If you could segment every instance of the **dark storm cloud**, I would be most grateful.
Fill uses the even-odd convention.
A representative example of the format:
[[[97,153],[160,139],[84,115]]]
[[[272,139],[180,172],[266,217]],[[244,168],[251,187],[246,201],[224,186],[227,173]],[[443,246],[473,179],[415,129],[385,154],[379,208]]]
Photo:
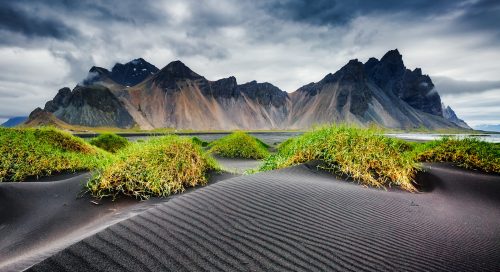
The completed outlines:
[[[84,78],[93,65],[110,68],[117,62],[123,63],[141,56],[160,68],[176,59],[180,59],[197,72],[212,79],[234,75],[242,82],[251,80],[268,81],[287,91],[293,91],[305,83],[321,78],[329,72],[334,72],[352,58],[366,60],[370,57],[381,57],[388,49],[399,48],[408,67],[422,67],[425,73],[443,75],[449,78],[433,78],[439,92],[446,96],[458,114],[468,114],[467,96],[476,93],[482,94],[487,101],[500,101],[500,97],[490,90],[500,87],[498,81],[477,81],[481,80],[499,80],[500,65],[495,61],[500,58],[500,29],[497,25],[500,17],[500,1],[494,0],[353,0],[349,1],[333,0],[153,0],[146,1],[127,0],[0,0],[0,67],[4,67],[0,77],[0,118],[28,113],[36,106],[42,106],[62,86],[73,86]],[[452,104],[460,96],[464,102]],[[470,112],[470,120],[480,120]],[[476,81],[457,81],[452,79],[467,79]]]
[[[46,37],[60,39],[65,39],[76,34],[77,31],[67,26],[62,22],[55,19],[45,18],[41,18],[34,12],[29,12],[11,4],[13,2],[6,2],[2,1],[0,7],[0,29],[21,34],[28,37]]]
[[[439,1],[431,0],[409,0],[405,1],[395,0],[369,1],[358,0],[344,1],[322,0],[313,1],[305,0],[277,0],[263,3],[262,6],[270,12],[286,20],[291,20],[307,22],[312,24],[327,25],[337,25],[346,23],[360,15],[373,14],[389,14],[400,13],[410,14],[411,18],[428,16],[445,12],[456,7],[459,1],[453,0],[443,0]]]
[[[151,5],[146,2],[129,0],[111,1],[79,1],[57,0],[47,1],[25,0],[12,1],[6,0],[0,0],[0,30],[9,31],[14,34],[18,34],[30,38],[52,38],[60,40],[65,40],[71,38],[76,38],[80,33],[85,32],[85,29],[79,29],[71,24],[66,18],[60,18],[64,15],[76,19],[99,21],[104,25],[110,23],[128,23],[136,25],[144,25],[161,19],[164,15],[155,10]],[[6,41],[2,42],[11,44],[11,42]]]
[[[457,20],[458,23],[461,28],[472,31],[478,30],[487,31],[495,35],[494,39],[500,40],[500,30],[499,26],[500,18],[500,1],[496,0],[483,0],[470,4],[468,4],[464,12]]]
[[[479,93],[488,91],[496,89],[500,89],[500,81],[474,81],[456,80],[451,78],[434,76],[432,78],[434,83],[440,94],[445,95],[449,95],[467,93]]]

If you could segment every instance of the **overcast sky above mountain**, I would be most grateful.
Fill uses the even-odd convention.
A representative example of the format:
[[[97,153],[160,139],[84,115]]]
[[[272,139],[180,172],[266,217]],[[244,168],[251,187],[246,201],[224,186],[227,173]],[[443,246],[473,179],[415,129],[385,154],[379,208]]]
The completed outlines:
[[[420,67],[433,78],[445,103],[451,105],[459,116],[472,125],[487,123],[500,124],[500,16],[500,2],[496,0],[484,1],[428,0],[343,1],[271,0],[267,1],[216,0],[146,1],[124,0],[92,1],[70,1],[0,0],[0,106],[0,119],[18,115],[25,115],[54,96],[60,87],[75,85],[85,77],[91,66],[95,65],[110,68],[117,62],[123,63],[140,56],[160,68],[178,58],[195,71],[211,80],[234,75],[240,83],[252,80],[267,81],[290,93],[308,82],[320,80],[325,74],[336,71],[351,59],[356,58],[364,62],[371,56],[379,58],[390,49],[398,48],[408,68]]]

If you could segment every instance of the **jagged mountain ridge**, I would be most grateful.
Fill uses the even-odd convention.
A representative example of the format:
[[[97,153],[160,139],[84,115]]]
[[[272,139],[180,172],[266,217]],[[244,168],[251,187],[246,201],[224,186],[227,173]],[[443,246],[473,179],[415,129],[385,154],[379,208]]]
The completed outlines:
[[[52,101],[48,101],[44,109],[68,124],[91,126],[108,126],[127,127],[138,126],[144,129],[166,127],[186,129],[272,129],[307,128],[315,124],[338,122],[345,122],[363,125],[372,123],[391,128],[458,128],[458,125],[443,118],[440,96],[435,90],[431,79],[418,68],[412,71],[404,66],[401,54],[396,50],[391,50],[379,60],[372,58],[363,64],[357,60],[352,60],[337,72],[326,76],[317,83],[310,83],[289,94],[269,83],[258,83],[254,81],[238,85],[235,76],[212,81],[196,73],[179,61],[172,62],[157,72],[141,58],[123,65],[117,64],[111,71],[98,67],[92,67],[87,78],[72,91],[68,88],[61,89]],[[149,67],[148,74],[144,73],[129,87],[125,85],[133,81],[120,80],[116,78],[131,78],[125,71],[130,71],[138,60],[143,67]]]
[[[443,117],[446,119],[459,126],[466,129],[472,129],[465,121],[459,118],[458,118],[456,114],[450,106],[446,106],[443,102],[442,104],[442,107]]]

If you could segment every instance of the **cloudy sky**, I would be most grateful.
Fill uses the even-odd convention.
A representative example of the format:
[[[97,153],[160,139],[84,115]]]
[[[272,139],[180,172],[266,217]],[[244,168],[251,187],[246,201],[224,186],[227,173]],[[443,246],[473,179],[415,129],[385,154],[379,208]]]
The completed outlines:
[[[320,80],[325,74],[336,71],[351,59],[356,58],[364,62],[371,56],[379,58],[388,50],[398,48],[408,68],[420,67],[432,77],[443,100],[471,125],[500,123],[500,1],[494,0],[438,0],[378,0],[325,1],[291,0],[244,1],[240,0],[178,0],[138,1],[134,0],[82,1],[54,0],[50,1],[22,0],[0,0],[0,121],[11,116],[26,115],[37,106],[42,106],[63,86],[72,87],[82,80],[92,65],[110,68],[117,62],[125,63],[140,56],[160,68],[178,58],[195,71],[211,80],[234,75],[240,83],[253,80],[270,82],[284,90],[290,92],[309,82]]]

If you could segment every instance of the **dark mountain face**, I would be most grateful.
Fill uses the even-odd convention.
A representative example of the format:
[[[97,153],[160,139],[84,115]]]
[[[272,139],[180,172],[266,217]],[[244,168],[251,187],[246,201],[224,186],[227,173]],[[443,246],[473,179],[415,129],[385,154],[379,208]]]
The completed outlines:
[[[257,102],[262,105],[267,105],[271,104],[277,107],[283,106],[288,98],[288,94],[284,91],[281,90],[277,87],[267,82],[263,83],[257,83],[256,81],[252,81],[241,85],[238,85],[237,89],[243,94],[244,94],[249,98]]]
[[[356,59],[350,61],[338,71],[333,74],[327,74],[323,79],[316,83],[310,83],[298,89],[297,92],[301,92],[309,96],[316,96],[324,90],[335,88],[335,99],[333,104],[336,111],[342,111],[348,102],[350,103],[349,110],[353,114],[358,115],[362,114],[367,110],[371,95],[366,86],[366,77],[363,64]]]
[[[422,71],[418,68],[413,71],[406,69],[402,60],[402,56],[397,49],[390,51],[384,55],[380,61],[374,58],[369,59],[365,65],[365,70],[369,78],[378,86],[387,92],[391,92],[414,108],[427,113],[438,116],[442,116],[441,100],[439,95],[434,89],[434,85],[428,75],[422,75]]]
[[[416,128],[422,126],[430,128],[439,128],[443,127],[456,128],[456,125],[442,118],[441,101],[429,77],[423,74],[419,68],[412,71],[405,68],[402,57],[397,50],[390,50],[380,61],[375,58],[371,58],[364,64],[356,60],[352,60],[334,74],[327,74],[323,79],[316,83],[310,83],[298,89],[292,96],[291,126],[295,128],[307,127],[314,123],[348,122],[362,124],[373,123],[392,128]]]
[[[159,70],[158,68],[141,58],[139,58],[124,64],[119,63],[115,64],[111,71],[101,67],[94,66],[90,69],[86,79],[84,79],[80,85],[85,86],[90,86],[95,84],[99,84],[99,82],[104,82],[108,79],[115,83],[119,84],[123,86],[133,86],[143,81],[147,78],[158,72]]]
[[[71,96],[71,90],[67,87],[63,87],[65,88],[60,89],[54,98],[46,103],[44,109],[50,112],[54,112],[61,107],[67,107],[69,104]]]
[[[206,96],[210,96],[216,98],[216,99],[221,98],[229,99],[232,98],[237,98],[241,95],[238,89],[238,85],[235,77],[231,75],[231,77],[220,79],[216,81],[204,81],[200,82],[200,89],[202,93]]]
[[[177,82],[180,81],[193,80],[191,81],[197,80],[201,80],[206,81],[206,79],[194,72],[183,63],[180,61],[173,61],[163,68],[157,73],[153,76],[152,80],[158,87],[171,90],[177,88]]]
[[[53,113],[54,116],[67,123],[72,124],[96,127],[101,126],[120,127],[124,128],[131,127],[135,124],[134,120],[114,94],[107,87],[96,85],[91,86],[77,86],[71,91],[67,88],[61,88],[53,100],[47,102],[44,109],[45,111]]]
[[[158,68],[141,58],[139,58],[129,62],[125,64],[117,63],[112,69],[109,76],[112,80],[124,86],[133,86],[143,81],[148,77],[158,72],[159,70]]]
[[[86,86],[90,86],[103,81],[109,77],[110,72],[106,69],[101,67],[93,66],[89,71],[87,77],[78,85]]]

